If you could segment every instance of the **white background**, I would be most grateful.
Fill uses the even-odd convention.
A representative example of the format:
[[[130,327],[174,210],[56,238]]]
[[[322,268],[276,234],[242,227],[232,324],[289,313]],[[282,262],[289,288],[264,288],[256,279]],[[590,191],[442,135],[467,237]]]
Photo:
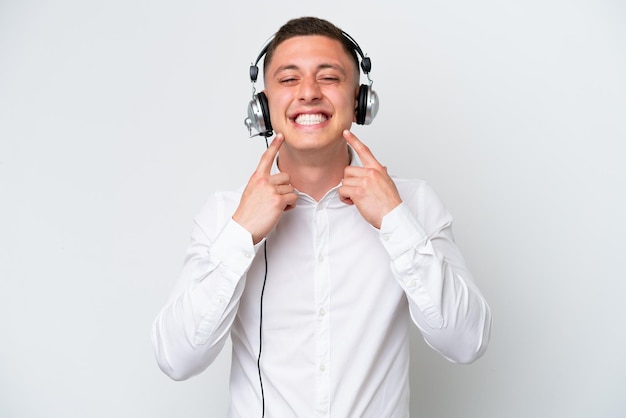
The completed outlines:
[[[249,140],[242,121],[251,92],[247,71],[263,42],[287,19],[310,14],[329,19],[351,34],[372,58],[374,86],[382,100],[379,114],[373,125],[354,129],[393,174],[428,179],[455,217],[456,239],[494,311],[492,344],[483,358],[469,367],[449,364],[425,346],[416,331],[412,336],[412,416],[432,418],[573,417],[626,417],[626,220],[625,184],[626,94],[626,5],[619,0],[435,1],[233,1],[223,5],[210,1],[160,1],[0,0],[0,417],[37,417],[221,417],[227,409],[228,348],[204,374],[185,382],[171,382],[156,366],[149,338],[150,326],[180,272],[193,216],[212,190],[236,188],[247,180],[265,146],[261,139]]]

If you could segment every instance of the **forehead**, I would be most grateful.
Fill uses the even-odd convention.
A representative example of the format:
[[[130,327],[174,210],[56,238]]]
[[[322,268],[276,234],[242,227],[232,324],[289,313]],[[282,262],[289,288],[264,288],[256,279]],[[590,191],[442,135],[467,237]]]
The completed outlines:
[[[351,57],[345,50],[341,42],[335,39],[320,35],[307,35],[305,36],[296,36],[285,40],[278,45],[275,50],[269,63],[266,63],[266,72],[273,71],[278,68],[286,65],[299,67],[306,64],[311,65],[330,64],[339,65],[347,69],[353,66],[358,71],[358,67]]]

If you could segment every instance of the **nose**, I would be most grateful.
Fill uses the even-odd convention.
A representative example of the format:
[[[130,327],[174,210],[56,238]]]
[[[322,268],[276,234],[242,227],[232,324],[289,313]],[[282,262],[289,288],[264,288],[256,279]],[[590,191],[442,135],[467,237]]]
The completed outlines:
[[[315,77],[304,77],[301,82],[299,88],[298,94],[298,98],[300,101],[305,103],[314,102],[321,99],[322,95],[321,91],[320,86]]]

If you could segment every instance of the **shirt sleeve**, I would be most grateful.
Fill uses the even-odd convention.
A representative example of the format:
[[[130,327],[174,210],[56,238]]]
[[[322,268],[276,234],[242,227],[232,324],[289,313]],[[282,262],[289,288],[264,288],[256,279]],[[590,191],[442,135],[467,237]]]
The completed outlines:
[[[423,184],[415,193],[383,218],[380,233],[380,239],[390,256],[392,272],[407,296],[412,320],[418,327],[427,343],[449,360],[456,363],[471,363],[481,356],[485,350],[489,339],[491,324],[490,308],[476,285],[454,240],[452,232],[452,218],[439,199],[427,184]]]
[[[212,219],[217,214],[224,212],[222,208],[205,207],[201,213],[194,221],[190,243],[182,273],[168,302],[158,315],[153,324],[151,338],[159,367],[169,376],[176,380],[184,380],[205,370],[215,359],[223,347],[232,326],[245,282],[245,275],[251,264],[258,246],[253,246],[250,233],[230,218],[223,219],[221,228],[217,234],[213,231],[220,222]],[[218,207],[222,203],[217,201]]]

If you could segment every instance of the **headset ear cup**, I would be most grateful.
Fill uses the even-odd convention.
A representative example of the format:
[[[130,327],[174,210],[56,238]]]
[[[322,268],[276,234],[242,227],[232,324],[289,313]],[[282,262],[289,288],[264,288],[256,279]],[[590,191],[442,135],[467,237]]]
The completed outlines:
[[[273,129],[271,123],[270,117],[269,106],[267,98],[263,91],[262,91],[257,94],[257,98],[262,115],[262,119],[264,123],[264,127],[263,131],[271,133]]]
[[[376,92],[372,90],[370,86],[363,84],[360,87],[359,92],[356,116],[356,124],[367,125],[371,124],[378,111],[379,104],[378,101],[378,96]]]
[[[251,135],[253,130],[257,131],[259,135],[267,137],[273,135],[269,114],[269,107],[267,98],[263,92],[261,92],[253,96],[248,106],[248,116],[245,121],[245,123]]]
[[[368,100],[369,90],[369,86],[361,83],[357,100],[356,122],[361,125],[365,124],[366,120]]]

